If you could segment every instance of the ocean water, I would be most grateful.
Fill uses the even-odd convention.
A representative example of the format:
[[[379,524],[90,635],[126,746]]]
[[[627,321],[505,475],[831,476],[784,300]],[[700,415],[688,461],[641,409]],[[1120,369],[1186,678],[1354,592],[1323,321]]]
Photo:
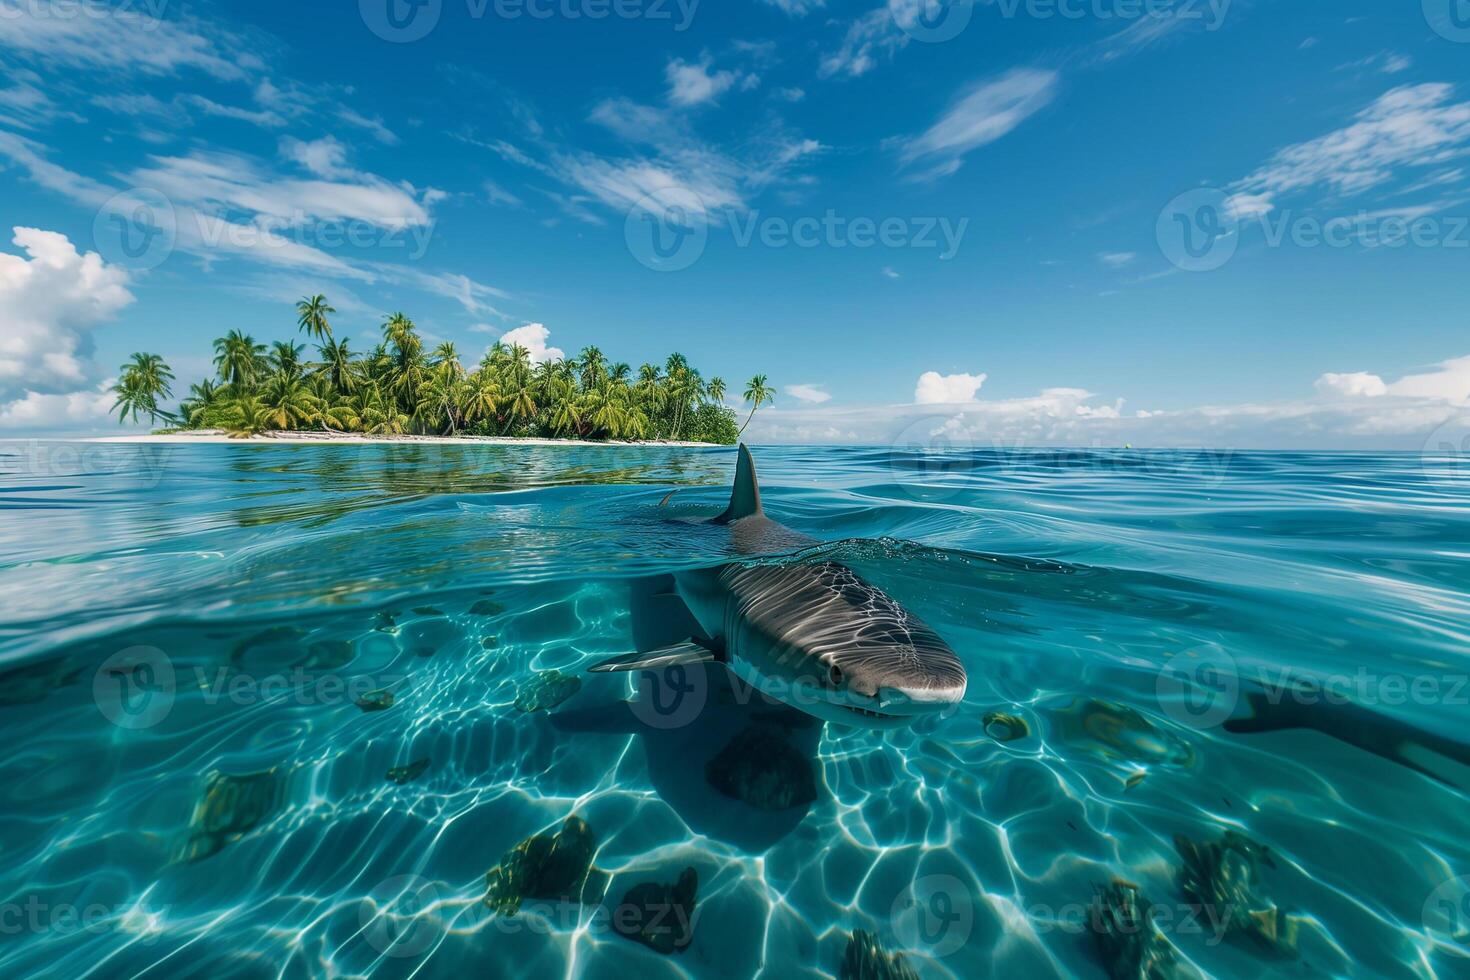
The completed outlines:
[[[639,591],[669,572],[730,561],[723,532],[695,521],[723,507],[735,460],[732,451],[611,447],[126,445],[0,442],[0,976],[787,978],[846,976],[866,952],[871,976],[1470,977],[1470,685],[1470,471],[1463,458],[1384,454],[1081,451],[927,452],[888,448],[768,448],[755,451],[768,514],[826,544],[776,561],[842,561],[931,624],[965,660],[970,688],[960,708],[907,729],[878,733],[807,722],[701,668],[676,676],[585,673],[586,666],[640,646]]]

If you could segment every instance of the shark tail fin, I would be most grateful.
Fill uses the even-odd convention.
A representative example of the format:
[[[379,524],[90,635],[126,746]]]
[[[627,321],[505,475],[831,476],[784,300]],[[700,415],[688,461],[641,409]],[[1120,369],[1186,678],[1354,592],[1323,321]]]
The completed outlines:
[[[713,521],[718,524],[728,524],[739,519],[763,513],[753,459],[747,447],[742,443],[739,447],[736,473],[730,503],[726,511]]]

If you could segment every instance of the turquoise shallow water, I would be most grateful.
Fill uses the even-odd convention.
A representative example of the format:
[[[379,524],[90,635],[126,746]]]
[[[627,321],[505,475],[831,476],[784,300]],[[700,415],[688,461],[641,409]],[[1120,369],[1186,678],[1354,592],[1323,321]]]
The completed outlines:
[[[1248,977],[1470,975],[1469,691],[1470,477],[1461,460],[1366,454],[1047,452],[936,454],[887,449],[758,449],[767,512],[828,545],[787,559],[845,562],[927,620],[965,660],[970,690],[957,712],[884,734],[805,724],[698,673],[699,707],[675,709],[640,675],[585,675],[586,666],[638,644],[637,589],[662,573],[729,560],[722,531],[684,521],[723,507],[733,467],[732,451],[594,447],[113,446],[0,442],[0,972],[7,976],[826,977],[839,975],[853,931],[865,930],[921,977],[1142,975]],[[526,897],[515,916],[486,906],[487,877],[523,839],[564,828],[560,849],[585,875],[584,902]],[[687,950],[663,953],[619,934],[610,919],[639,884],[672,884],[691,867],[699,882]],[[749,731],[755,782],[795,805],[764,809],[715,789],[709,766]],[[1153,926],[1102,917],[1096,895],[1135,894]],[[1289,729],[1238,731],[1265,691]]]

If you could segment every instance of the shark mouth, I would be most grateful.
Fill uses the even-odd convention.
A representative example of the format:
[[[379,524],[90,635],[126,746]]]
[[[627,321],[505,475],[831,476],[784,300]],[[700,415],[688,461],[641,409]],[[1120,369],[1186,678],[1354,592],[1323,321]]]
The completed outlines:
[[[895,720],[899,720],[901,716],[891,714],[887,714],[871,710],[847,705],[839,705],[847,710],[866,717],[888,721]]]

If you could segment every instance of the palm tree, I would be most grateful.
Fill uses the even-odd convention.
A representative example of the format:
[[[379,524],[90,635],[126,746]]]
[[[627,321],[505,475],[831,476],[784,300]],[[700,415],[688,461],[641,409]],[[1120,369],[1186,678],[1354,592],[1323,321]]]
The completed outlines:
[[[467,379],[461,390],[460,410],[467,425],[472,425],[480,421],[493,417],[498,407],[501,391],[497,380],[491,371],[483,369],[477,371]]]
[[[320,404],[303,378],[282,372],[271,379],[260,401],[265,410],[265,418],[269,425],[277,429],[293,429],[320,418]]]
[[[332,335],[327,316],[336,312],[328,303],[324,295],[319,294],[303,299],[296,304],[298,316],[298,330],[307,333],[309,337],[320,343],[331,340]]]
[[[175,377],[168,366],[159,355],[146,353],[134,353],[131,361],[120,368],[120,378],[111,391],[118,396],[112,410],[119,411],[121,423],[126,421],[130,413],[135,423],[145,413],[155,425],[160,416],[169,417],[158,405],[159,399],[171,397],[171,384]]]
[[[347,339],[340,340],[330,339],[318,349],[322,359],[321,369],[329,379],[334,390],[345,393],[351,392],[356,386],[354,367]]]
[[[766,375],[760,374],[753,377],[748,383],[744,395],[744,400],[751,403],[752,407],[747,419],[738,432],[742,435],[756,411],[763,404],[772,403],[775,390],[767,385],[768,379]]]
[[[215,406],[220,399],[220,390],[211,379],[206,379],[199,383],[190,386],[190,396],[180,404],[180,413],[184,421],[191,426],[198,426],[202,424],[209,409]]]
[[[227,336],[214,341],[215,356],[214,360],[220,379],[238,389],[250,388],[262,373],[265,360],[265,346],[254,342],[253,338],[233,329]]]
[[[305,347],[288,341],[276,341],[273,345],[267,360],[272,371],[277,374],[292,377],[299,377],[302,370],[301,354]]]
[[[594,346],[586,346],[577,357],[581,365],[581,383],[584,390],[591,390],[598,386],[605,377],[606,359],[600,349]]]

